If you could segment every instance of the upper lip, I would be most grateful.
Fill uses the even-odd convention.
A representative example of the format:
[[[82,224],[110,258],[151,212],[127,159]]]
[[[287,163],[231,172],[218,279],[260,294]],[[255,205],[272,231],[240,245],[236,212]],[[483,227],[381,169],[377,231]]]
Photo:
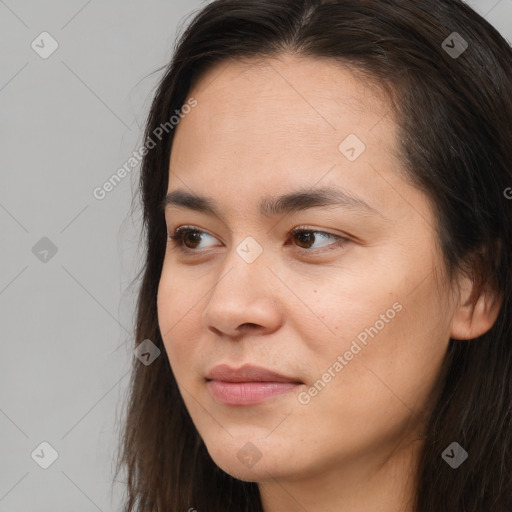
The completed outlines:
[[[301,383],[298,379],[286,376],[262,367],[247,364],[237,369],[233,368],[226,364],[220,364],[212,368],[206,376],[207,380],[215,380],[229,382],[292,382]]]

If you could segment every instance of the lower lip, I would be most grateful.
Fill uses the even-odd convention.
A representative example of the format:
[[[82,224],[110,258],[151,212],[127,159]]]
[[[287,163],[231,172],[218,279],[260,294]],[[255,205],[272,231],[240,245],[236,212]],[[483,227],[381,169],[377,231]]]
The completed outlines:
[[[249,405],[259,403],[281,394],[291,391],[300,385],[299,383],[289,382],[231,382],[212,380],[207,382],[208,387],[214,399],[226,405]]]

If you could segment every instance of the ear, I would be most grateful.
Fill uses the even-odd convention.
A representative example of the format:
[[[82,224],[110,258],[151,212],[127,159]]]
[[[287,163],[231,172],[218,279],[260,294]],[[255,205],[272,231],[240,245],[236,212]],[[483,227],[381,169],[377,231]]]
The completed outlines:
[[[466,276],[459,280],[459,297],[458,304],[452,319],[451,331],[450,336],[455,339],[461,340],[474,339],[484,334],[491,329],[497,318],[502,305],[503,298],[497,294],[488,282],[479,287],[472,278]]]

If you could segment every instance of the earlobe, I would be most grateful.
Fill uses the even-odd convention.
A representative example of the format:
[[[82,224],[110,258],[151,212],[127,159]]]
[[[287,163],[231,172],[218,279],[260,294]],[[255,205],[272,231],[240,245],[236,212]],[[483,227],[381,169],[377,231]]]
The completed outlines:
[[[479,294],[473,280],[466,277],[460,287],[459,302],[456,310],[453,316],[450,337],[454,339],[463,340],[474,339],[484,334],[491,329],[497,318],[502,305],[503,297],[500,295],[488,285],[484,285]]]

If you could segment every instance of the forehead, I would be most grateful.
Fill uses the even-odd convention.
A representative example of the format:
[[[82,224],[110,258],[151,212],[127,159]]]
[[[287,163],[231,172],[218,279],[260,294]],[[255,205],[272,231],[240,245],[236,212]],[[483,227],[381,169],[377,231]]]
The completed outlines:
[[[259,97],[263,100],[272,98],[286,99],[286,104],[301,104],[314,112],[317,106],[321,107],[323,102],[337,102],[342,108],[351,108],[357,111],[373,111],[378,116],[389,110],[386,95],[383,88],[378,86],[376,80],[370,80],[367,73],[364,78],[359,69],[338,59],[284,54],[272,57],[255,57],[225,60],[215,64],[202,74],[191,91],[195,97],[212,98],[224,97],[231,104],[237,102],[239,107],[243,110],[244,105],[249,106],[247,100]],[[249,98],[244,95],[249,91],[257,95]]]
[[[240,201],[251,198],[253,191],[260,190],[264,196],[279,187],[283,192],[299,186],[312,186],[321,180],[320,185],[339,184],[360,191],[367,188],[370,175],[376,176],[369,163],[397,168],[396,151],[396,127],[383,91],[359,79],[344,65],[329,59],[318,59],[290,56],[282,56],[274,59],[230,60],[219,63],[202,75],[188,95],[197,101],[197,106],[181,119],[175,133],[169,169],[181,178],[169,180],[169,190],[183,188],[182,180],[195,192],[216,196],[227,187],[234,192],[243,191]],[[353,148],[358,159],[349,159]]]

